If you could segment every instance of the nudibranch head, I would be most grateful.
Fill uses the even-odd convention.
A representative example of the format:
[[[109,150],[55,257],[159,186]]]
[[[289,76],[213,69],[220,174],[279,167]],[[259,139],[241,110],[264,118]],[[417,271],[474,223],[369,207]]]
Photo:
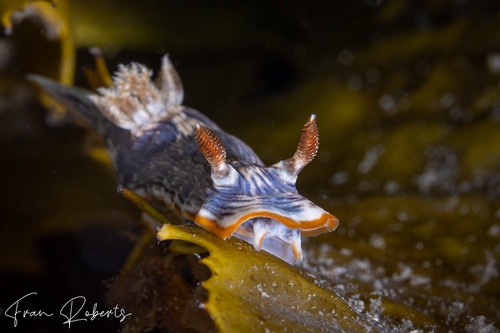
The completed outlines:
[[[289,262],[293,263],[302,260],[301,235],[312,236],[334,230],[338,225],[338,219],[298,193],[295,184],[298,174],[316,155],[319,143],[317,127],[314,114],[305,125],[296,151],[293,157],[268,167],[237,161],[227,162],[225,148],[215,134],[207,128],[198,125],[196,138],[199,148],[211,166],[211,174],[213,185],[208,191],[208,196],[195,219],[195,223],[224,239],[233,235],[253,244],[257,250],[263,249]]]

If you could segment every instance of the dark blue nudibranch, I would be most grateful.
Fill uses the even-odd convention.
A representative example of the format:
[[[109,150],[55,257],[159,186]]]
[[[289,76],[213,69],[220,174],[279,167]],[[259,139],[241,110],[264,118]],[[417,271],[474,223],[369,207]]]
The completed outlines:
[[[295,184],[298,174],[316,155],[319,143],[318,131],[314,114],[310,117],[303,129],[296,152],[291,158],[266,167],[257,155],[244,142],[220,129],[215,123],[199,112],[182,105],[183,95],[182,84],[167,55],[163,59],[161,72],[156,82],[152,82],[152,72],[144,66],[134,63],[128,66],[120,66],[110,88],[100,88],[98,94],[60,85],[44,78],[33,78],[51,94],[68,105],[87,120],[103,137],[122,186],[136,192],[166,214],[170,219],[182,222],[191,221],[224,239],[235,236],[253,244],[257,250],[263,249],[291,263],[302,260],[301,236],[312,236],[337,229],[338,219],[299,194],[296,189]]]

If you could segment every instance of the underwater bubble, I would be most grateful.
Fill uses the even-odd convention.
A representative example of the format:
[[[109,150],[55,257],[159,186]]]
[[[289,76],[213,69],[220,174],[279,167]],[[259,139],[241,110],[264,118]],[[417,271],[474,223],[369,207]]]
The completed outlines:
[[[487,67],[491,73],[497,74],[500,73],[500,54],[498,53],[491,53],[487,56],[486,61],[486,63]]]
[[[384,153],[385,149],[385,147],[381,144],[377,144],[367,150],[364,157],[362,161],[358,166],[358,170],[361,174],[365,174],[372,170],[372,168],[376,165],[378,161],[380,156]]]
[[[369,83],[376,83],[380,80],[381,76],[381,73],[379,69],[375,68],[369,68],[371,69],[367,70],[365,76],[366,78]]]
[[[353,53],[349,50],[344,50],[340,51],[337,57],[337,60],[343,65],[348,65],[352,63],[354,57]]]
[[[378,104],[381,109],[387,114],[389,115],[394,114],[397,112],[397,104],[396,99],[392,96],[388,94],[383,94],[379,99]]]
[[[442,95],[439,101],[440,106],[444,108],[448,108],[452,106],[455,103],[456,99],[454,94],[452,93],[444,93],[446,94]]]
[[[386,244],[385,240],[383,236],[379,234],[372,234],[369,239],[369,243],[373,248],[380,249],[384,249],[386,248]]]
[[[330,177],[330,184],[333,185],[339,185],[344,183],[348,181],[349,177],[348,173],[343,171],[341,172],[336,173]]]
[[[488,230],[487,234],[491,237],[496,237],[500,236],[500,225],[494,224]]]
[[[350,89],[355,90],[360,90],[363,86],[364,83],[362,78],[358,76],[352,76],[348,81],[348,85]]]
[[[397,193],[400,187],[400,186],[397,182],[393,181],[389,181],[385,183],[384,187],[384,191],[388,194],[393,194]]]

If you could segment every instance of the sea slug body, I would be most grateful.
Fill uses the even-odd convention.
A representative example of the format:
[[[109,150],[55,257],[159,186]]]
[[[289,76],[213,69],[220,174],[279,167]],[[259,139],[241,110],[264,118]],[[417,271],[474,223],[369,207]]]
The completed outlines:
[[[214,122],[199,112],[183,105],[183,91],[182,84],[168,57],[164,55],[161,71],[157,80],[152,82],[152,72],[144,66],[136,63],[118,68],[111,87],[99,89],[98,94],[60,85],[47,79],[36,77],[31,78],[48,92],[85,118],[103,136],[121,185],[139,194],[164,213],[173,221],[192,222],[224,239],[234,236],[253,244],[257,250],[263,249],[290,263],[296,263],[302,259],[301,236],[313,236],[336,229],[339,220],[298,193],[295,184],[298,174],[316,155],[319,143],[318,131],[314,114],[309,118],[302,131],[296,153],[290,158],[266,167],[257,155],[244,142],[220,129]]]

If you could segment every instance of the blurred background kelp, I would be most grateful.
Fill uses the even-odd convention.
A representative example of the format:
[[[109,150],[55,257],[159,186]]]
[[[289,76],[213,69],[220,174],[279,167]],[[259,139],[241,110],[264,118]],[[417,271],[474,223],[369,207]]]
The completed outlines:
[[[185,104],[203,112],[229,132],[243,139],[270,165],[292,154],[302,125],[312,112],[316,114],[322,143],[317,158],[299,177],[298,190],[331,211],[342,223],[336,232],[305,241],[307,259],[301,266],[332,291],[343,297],[356,312],[380,322],[379,330],[497,332],[500,315],[500,117],[500,1],[435,0],[421,1],[377,0],[288,2],[284,1],[170,1],[58,0],[53,2],[4,0],[0,5],[3,29],[0,41],[0,192],[0,307],[4,308],[31,290],[40,293],[35,305],[41,308],[59,306],[75,295],[86,295],[88,304],[104,304],[111,280],[118,275],[139,235],[139,212],[116,193],[116,180],[96,137],[55,102],[42,96],[23,77],[32,72],[66,83],[90,88],[84,71],[94,67],[91,47],[100,47],[111,71],[120,63],[140,62],[158,71],[162,55],[168,52],[184,83]],[[172,311],[172,320],[157,324],[159,331],[208,330],[209,317],[188,325]],[[57,331],[65,329],[58,320],[37,318],[24,320],[15,331]],[[119,330],[119,322],[100,320],[73,328],[82,331]],[[196,260],[172,258],[169,264],[183,274]],[[12,321],[0,316],[1,332],[12,329]],[[392,302],[380,307],[381,297]]]

